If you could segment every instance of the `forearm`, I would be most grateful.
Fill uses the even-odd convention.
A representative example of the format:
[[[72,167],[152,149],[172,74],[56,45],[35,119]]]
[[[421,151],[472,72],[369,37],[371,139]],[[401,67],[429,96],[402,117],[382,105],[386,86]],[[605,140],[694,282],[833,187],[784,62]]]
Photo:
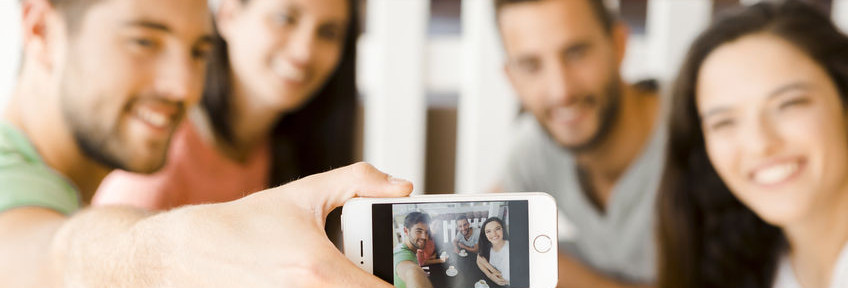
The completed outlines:
[[[469,252],[473,253],[477,253],[479,245],[475,245],[472,247],[467,246],[463,245],[463,249],[467,250]]]
[[[430,259],[426,259],[424,262],[425,265],[438,264],[446,263],[445,262],[445,261],[439,258],[432,258]]]
[[[105,284],[109,277],[124,275],[138,275],[138,271],[123,269],[133,258],[124,247],[128,246],[127,227],[142,216],[133,212],[120,212],[121,220],[115,222],[105,221],[110,217],[114,217],[117,211],[112,210],[108,211],[94,210],[81,212],[70,218],[48,209],[35,207],[23,207],[0,213],[0,287],[50,287],[73,286],[118,286]],[[118,283],[125,283],[127,278],[122,278]]]
[[[609,288],[649,288],[652,286],[642,285],[637,285],[621,282],[604,276],[594,271],[567,255],[560,254],[558,258],[559,266],[559,279],[558,288],[573,288],[586,287]]]
[[[153,286],[152,280],[157,279],[158,256],[164,254],[153,249],[163,249],[149,241],[160,239],[145,231],[138,231],[134,226],[150,215],[140,210],[121,207],[110,207],[84,210],[67,220],[57,231],[51,242],[51,259],[53,270],[66,286],[118,287],[125,286]]]
[[[479,256],[478,255],[477,262],[478,267],[488,278],[492,279],[495,277],[495,273],[496,269],[492,266],[491,265],[486,259]]]
[[[407,263],[402,263],[397,267],[398,271],[398,275],[405,282],[407,287],[412,288],[432,288],[432,285],[426,275],[421,268],[411,262]]]

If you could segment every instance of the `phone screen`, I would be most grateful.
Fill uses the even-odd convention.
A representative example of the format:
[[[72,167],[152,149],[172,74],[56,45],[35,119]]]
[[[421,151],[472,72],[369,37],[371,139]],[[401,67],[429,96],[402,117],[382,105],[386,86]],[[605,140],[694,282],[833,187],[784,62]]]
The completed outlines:
[[[418,269],[426,275],[426,279],[436,288],[460,287],[464,288],[515,287],[529,287],[528,201],[496,201],[492,202],[441,202],[390,204],[372,204],[374,267],[374,274],[398,287],[407,287],[405,278],[409,278],[410,269]]]

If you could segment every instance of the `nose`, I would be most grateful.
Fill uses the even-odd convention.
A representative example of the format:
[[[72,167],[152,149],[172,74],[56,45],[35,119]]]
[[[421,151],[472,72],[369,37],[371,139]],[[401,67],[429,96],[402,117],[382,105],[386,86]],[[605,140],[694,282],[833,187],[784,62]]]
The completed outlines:
[[[548,95],[548,101],[553,105],[563,105],[567,106],[572,104],[578,100],[574,91],[573,83],[572,79],[573,75],[562,61],[551,61],[554,65],[549,65],[549,69],[545,78]]]
[[[155,86],[158,94],[168,100],[176,102],[186,102],[190,104],[194,103],[199,100],[200,95],[199,88],[202,84],[204,74],[203,65],[197,64],[190,53],[172,53],[172,57],[166,57],[160,61],[158,66]]]
[[[772,119],[765,115],[755,115],[750,118],[739,132],[741,133],[742,146],[744,147],[746,154],[757,156],[768,156],[775,153],[781,142],[779,135],[776,130]]]
[[[301,68],[306,67],[313,57],[315,48],[315,33],[306,24],[295,31],[288,40],[287,47],[288,53],[291,60],[297,66]]]

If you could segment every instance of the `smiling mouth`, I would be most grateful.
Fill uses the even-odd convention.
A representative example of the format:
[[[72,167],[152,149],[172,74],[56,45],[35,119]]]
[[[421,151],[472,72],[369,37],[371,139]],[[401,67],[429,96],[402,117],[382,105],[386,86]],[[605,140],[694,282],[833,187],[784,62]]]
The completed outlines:
[[[162,100],[148,99],[143,99],[133,104],[128,113],[135,119],[149,127],[157,131],[167,131],[176,125],[179,121],[184,113],[184,109],[181,103]]]
[[[280,59],[282,60],[274,60],[273,66],[273,71],[280,77],[289,82],[300,84],[305,83],[307,78],[307,74],[305,70],[297,67],[293,64],[288,61]]]
[[[579,105],[572,105],[568,107],[559,107],[552,109],[551,114],[551,119],[558,123],[563,123],[570,124],[575,122],[579,120],[584,113],[583,109],[585,109]]]
[[[753,171],[750,177],[752,181],[760,185],[773,185],[781,183],[791,178],[799,172],[803,163],[800,161],[792,161],[767,166]]]
[[[133,114],[137,118],[142,121],[151,126],[158,129],[166,129],[174,124],[174,117],[170,117],[167,115],[153,111],[153,110],[141,107],[143,108],[134,109]]]

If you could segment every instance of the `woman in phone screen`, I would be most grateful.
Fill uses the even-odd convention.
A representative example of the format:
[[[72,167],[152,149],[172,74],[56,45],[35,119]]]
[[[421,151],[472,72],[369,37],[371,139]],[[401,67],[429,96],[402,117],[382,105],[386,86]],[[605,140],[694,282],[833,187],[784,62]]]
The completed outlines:
[[[480,238],[480,252],[477,258],[477,264],[481,271],[494,283],[501,286],[508,286],[510,277],[509,262],[509,237],[503,221],[497,217],[492,217],[483,222]]]

